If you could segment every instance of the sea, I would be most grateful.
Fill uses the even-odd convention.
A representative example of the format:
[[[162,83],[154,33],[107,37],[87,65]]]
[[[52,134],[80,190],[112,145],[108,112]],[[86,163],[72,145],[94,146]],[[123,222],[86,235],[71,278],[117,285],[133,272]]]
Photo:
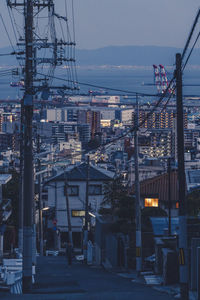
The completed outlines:
[[[154,83],[153,67],[143,67],[131,66],[127,67],[119,66],[91,66],[87,67],[77,67],[77,81],[80,89],[79,94],[87,94],[89,90],[95,93],[107,93],[111,95],[124,95],[134,96],[135,93],[142,93],[145,99],[155,100],[157,93],[157,89]],[[187,70],[183,73],[183,95],[191,98],[200,97],[200,67],[194,67]],[[19,87],[11,87],[10,82],[16,82],[20,79],[11,75],[9,76],[0,77],[0,100],[18,99],[22,97],[24,91]],[[63,82],[59,80],[55,80],[55,85],[65,85],[67,78],[67,70],[60,68],[57,73],[56,76],[63,79]],[[173,77],[173,68],[171,68],[167,73],[168,81]]]

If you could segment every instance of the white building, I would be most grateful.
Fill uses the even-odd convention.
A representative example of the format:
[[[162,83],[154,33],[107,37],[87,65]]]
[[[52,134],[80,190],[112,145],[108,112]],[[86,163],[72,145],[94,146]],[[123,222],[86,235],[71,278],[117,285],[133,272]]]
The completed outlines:
[[[67,150],[73,150],[75,152],[80,152],[81,150],[81,142],[78,141],[73,139],[69,139],[69,141],[67,142],[60,142],[59,146],[60,150],[60,151]]]
[[[62,113],[62,109],[58,109],[57,108],[53,109],[47,109],[46,112],[46,119],[50,122],[59,122],[63,121]]]
[[[101,120],[115,120],[115,110],[107,110],[109,109],[105,110],[102,109],[101,112]]]
[[[69,141],[67,142],[60,142],[59,144],[59,148],[61,152],[65,152],[73,156],[72,160],[72,164],[79,161],[80,162],[82,157],[81,153],[82,149],[82,144],[81,142],[74,139],[69,139]]]
[[[47,205],[51,208],[55,208],[55,218],[57,221],[57,228],[61,232],[60,237],[62,242],[66,241],[66,232],[68,232],[67,205],[67,196],[68,198],[72,231],[75,246],[80,246],[81,242],[84,218],[85,212],[86,190],[87,164],[84,163],[77,166],[71,168],[52,178],[46,183],[46,187],[48,190],[48,203]],[[108,171],[100,168],[90,164],[89,169],[89,203],[90,211],[94,214],[98,211],[100,207],[104,197],[103,193],[103,189],[104,183],[111,181],[114,177],[114,173]],[[52,221],[48,223],[50,227],[54,227]],[[67,188],[67,194],[66,191],[66,186]]]
[[[121,122],[125,124],[129,124],[132,125],[133,123],[133,115],[134,109],[124,109],[122,110],[121,111]]]

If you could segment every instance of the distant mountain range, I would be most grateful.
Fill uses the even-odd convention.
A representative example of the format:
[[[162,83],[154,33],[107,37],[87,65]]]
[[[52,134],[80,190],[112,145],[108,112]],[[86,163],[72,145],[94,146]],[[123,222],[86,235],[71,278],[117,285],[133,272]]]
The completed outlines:
[[[111,46],[92,50],[76,49],[76,55],[77,65],[84,66],[89,66],[94,65],[98,66],[103,65],[112,65],[117,66],[122,65],[129,66],[127,65],[136,66],[150,66],[153,64],[173,65],[175,62],[175,54],[178,52],[182,52],[182,49],[170,47],[146,46]],[[11,56],[0,56],[0,66],[6,66],[17,65],[15,57]],[[189,61],[189,64],[194,65],[200,65],[200,48],[194,50],[192,55]],[[0,48],[0,53],[9,53],[13,50],[9,48]]]

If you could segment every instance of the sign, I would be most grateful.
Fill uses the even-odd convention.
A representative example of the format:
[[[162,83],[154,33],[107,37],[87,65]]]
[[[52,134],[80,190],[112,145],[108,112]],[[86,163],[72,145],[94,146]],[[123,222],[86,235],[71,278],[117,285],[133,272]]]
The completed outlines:
[[[185,249],[181,248],[179,250],[179,264],[181,265],[185,265],[185,259],[184,250]]]

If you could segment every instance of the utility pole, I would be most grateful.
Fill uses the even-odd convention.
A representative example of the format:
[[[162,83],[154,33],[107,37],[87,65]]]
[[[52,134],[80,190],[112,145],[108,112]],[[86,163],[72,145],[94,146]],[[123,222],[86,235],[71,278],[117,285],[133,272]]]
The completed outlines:
[[[24,197],[24,214],[23,237],[23,293],[29,293],[32,288],[32,247],[33,205],[33,165],[32,142],[32,128],[33,106],[33,97],[34,93],[33,86],[33,1],[31,0],[24,1],[25,32],[25,81],[24,108],[24,175],[23,179]]]
[[[168,170],[167,168],[168,172],[168,235],[171,236],[171,158],[168,158]]]
[[[139,109],[138,100],[138,96],[136,93],[136,102],[135,121],[134,142],[134,146],[135,172],[135,206],[136,234],[136,269],[138,276],[139,276],[142,269],[142,248],[141,227],[141,216],[140,197],[140,192],[139,171],[139,165],[138,158],[139,154],[138,147],[138,133],[139,127],[138,129],[139,123]]]
[[[67,216],[68,228],[68,235],[69,241],[72,246],[73,249],[73,245],[72,230],[71,221],[70,208],[69,204],[68,189],[68,184],[66,175],[66,171],[65,174],[65,189],[66,205]]]
[[[68,20],[67,16],[59,15],[55,13],[55,7],[54,0],[7,0],[8,9],[17,8],[12,11],[11,17],[14,25],[17,18],[12,15],[16,12],[24,15],[24,19],[18,27],[16,39],[18,39],[17,46],[22,50],[20,54],[17,54],[17,59],[20,60],[20,64],[23,68],[24,83],[24,94],[22,106],[23,108],[22,118],[23,122],[23,144],[21,154],[23,153],[23,167],[24,171],[22,185],[23,183],[23,197],[24,201],[23,212],[23,219],[21,216],[20,220],[23,224],[23,292],[27,293],[31,290],[32,284],[32,258],[35,262],[35,242],[33,241],[35,236],[35,225],[34,221],[35,215],[33,204],[33,199],[34,195],[33,188],[34,183],[33,176],[32,131],[33,105],[33,96],[39,92],[45,92],[47,86],[48,92],[50,89],[73,90],[78,90],[76,76],[76,72],[72,72],[75,60],[75,41],[71,40],[70,31],[57,30],[57,25],[61,22],[68,26]],[[72,82],[66,86],[55,86],[51,84],[56,67],[67,63],[70,70],[68,76]],[[49,28],[48,33],[41,34],[41,26],[44,26],[44,20]],[[42,64],[49,65],[49,68],[44,68],[42,73],[37,72],[37,66]],[[34,26],[34,18],[37,17],[36,26]],[[47,17],[43,16],[45,9]],[[48,54],[44,58],[44,53]],[[42,15],[40,18],[40,12]]]
[[[176,57],[176,88],[177,94],[176,92],[177,110],[177,135],[178,157],[178,174],[179,196],[179,248],[180,278],[180,284],[181,300],[189,300],[189,287],[188,282],[189,278],[188,273],[188,256],[187,233],[187,220],[186,201],[186,197],[185,192],[186,188],[185,177],[184,152],[184,137],[183,114],[183,110],[182,87],[182,61],[181,54],[177,52]]]
[[[38,185],[39,209],[39,239],[40,251],[40,255],[43,256],[43,223],[42,208],[43,210],[42,199],[41,182],[41,173],[40,175],[41,167],[41,163],[39,157],[38,158],[38,173],[39,171],[38,178]],[[37,152],[39,156],[40,150],[40,137],[38,133],[37,138]]]
[[[90,165],[89,164],[90,158],[88,154],[87,159],[87,169],[86,182],[86,186],[85,203],[85,219],[84,230],[83,247],[83,252],[85,260],[87,260],[87,252],[88,234],[89,216],[89,183],[89,169]]]
[[[19,251],[22,255],[23,251],[23,201],[24,203],[23,196],[23,150],[24,128],[24,113],[23,98],[21,101],[21,114],[20,133],[20,172],[19,191],[19,210],[18,219],[18,245]]]

